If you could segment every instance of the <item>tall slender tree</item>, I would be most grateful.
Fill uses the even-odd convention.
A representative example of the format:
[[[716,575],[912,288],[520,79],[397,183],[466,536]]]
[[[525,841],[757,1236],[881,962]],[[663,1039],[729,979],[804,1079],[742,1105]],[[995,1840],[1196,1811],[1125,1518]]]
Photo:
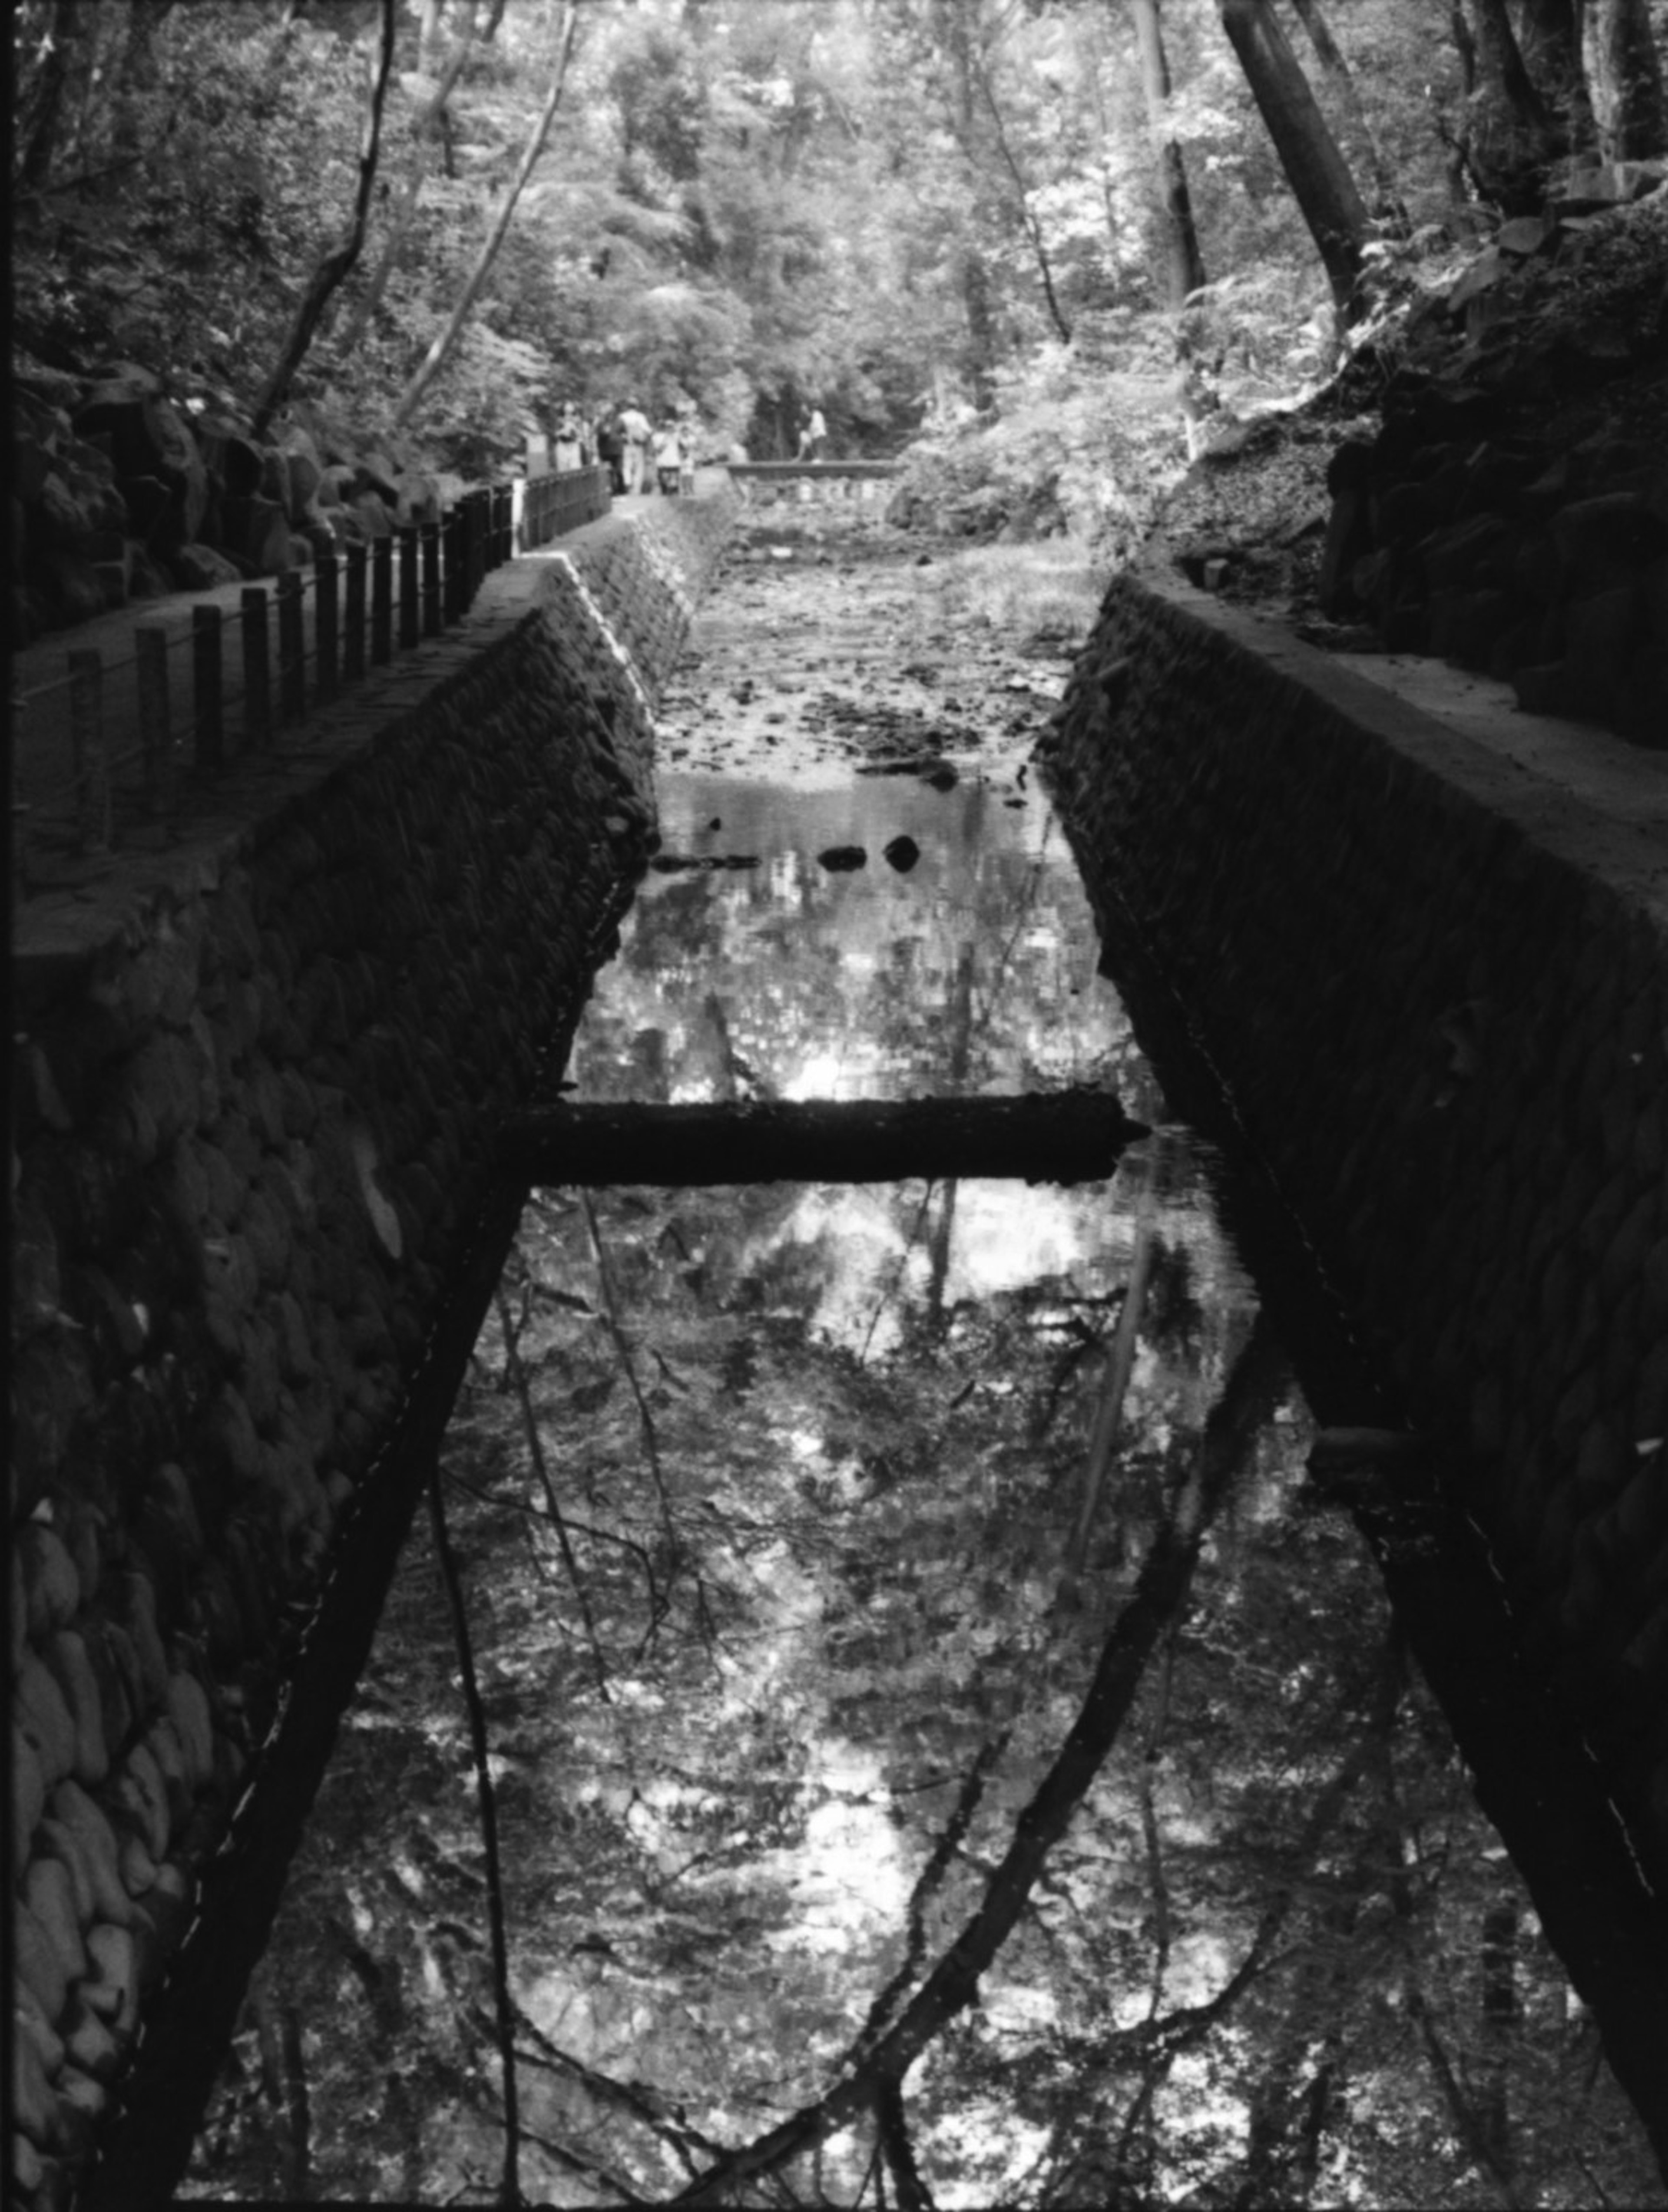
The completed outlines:
[[[1364,155],[1372,179],[1376,215],[1398,234],[1405,235],[1411,228],[1407,208],[1385,160],[1354,73],[1334,34],[1319,0],[1294,0],[1294,4],[1360,153]],[[1568,0],[1548,0],[1548,4],[1568,4]]]
[[[58,142],[67,88],[84,30],[78,0],[55,0],[40,42],[40,63],[24,110],[16,121],[21,151],[15,173],[16,188],[24,192],[37,191],[46,184]]]
[[[955,135],[976,169],[978,165],[974,149],[981,132],[974,48],[978,0],[935,0],[934,28],[950,64],[951,112]],[[967,327],[969,376],[975,405],[983,410],[992,403],[997,350],[996,329],[989,275],[979,243],[971,235],[964,241],[959,258],[958,272]]]
[[[1567,151],[1590,152],[1597,146],[1596,124],[1584,64],[1582,21],[1585,0],[1523,0],[1519,43],[1529,76],[1557,120]]]
[[[1610,100],[1605,150],[1616,160],[1657,159],[1668,154],[1668,100],[1665,99],[1663,64],[1646,0],[1597,0],[1598,57]]]
[[[446,325],[409,380],[395,410],[393,420],[397,429],[409,421],[423,395],[448,360],[508,231],[519,200],[546,143],[561,100],[574,47],[578,20],[578,0],[569,0],[558,34],[557,56],[549,92],[528,139],[520,163],[470,276]]]
[[[1172,81],[1160,16],[1160,0],[1129,0],[1140,52],[1143,96],[1154,156],[1165,238],[1166,303],[1178,320],[1178,350],[1182,349],[1180,319],[1190,296],[1204,287],[1207,278],[1194,217],[1184,158],[1171,114]]]
[[[473,51],[491,42],[502,21],[507,0],[491,0],[485,21],[477,34],[474,6],[466,7],[456,42],[430,97],[415,121],[416,149],[387,221],[381,251],[339,342],[344,353],[350,356],[374,315],[409,235],[429,168],[431,149],[441,137],[449,102]],[[435,35],[429,18],[438,11],[432,7],[425,10],[423,27],[426,46]]]
[[[371,63],[354,210],[347,232],[336,246],[320,258],[309,281],[286,342],[257,403],[251,428],[255,439],[262,437],[287,395],[332,297],[356,264],[362,250],[378,165],[383,116],[394,55],[397,12],[396,0],[380,0],[379,46]]]
[[[1284,31],[1266,0],[1219,0],[1221,17],[1321,258],[1338,311],[1347,323],[1361,312],[1359,283],[1370,220],[1352,173],[1323,115]]]
[[[1469,103],[1467,160],[1480,194],[1508,215],[1526,214],[1537,210],[1543,196],[1547,171],[1562,149],[1556,117],[1531,78],[1505,0],[1472,0],[1470,27],[1476,58],[1476,76]]]
[[[1063,344],[1070,344],[1072,331],[1060,304],[1049,246],[1032,204],[1030,186],[1013,148],[992,82],[988,57],[982,53],[974,54],[974,65],[978,84],[988,112],[998,154],[1013,185],[1020,221],[1037,263],[1051,325]]]

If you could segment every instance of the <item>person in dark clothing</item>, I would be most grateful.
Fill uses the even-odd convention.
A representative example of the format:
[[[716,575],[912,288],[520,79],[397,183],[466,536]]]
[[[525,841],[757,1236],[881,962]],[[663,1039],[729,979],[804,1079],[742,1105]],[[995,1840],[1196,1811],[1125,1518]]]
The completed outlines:
[[[624,496],[626,490],[624,467],[625,439],[616,410],[611,405],[604,410],[597,422],[595,432],[595,448],[600,464],[607,467],[611,475],[611,490],[614,496]]]

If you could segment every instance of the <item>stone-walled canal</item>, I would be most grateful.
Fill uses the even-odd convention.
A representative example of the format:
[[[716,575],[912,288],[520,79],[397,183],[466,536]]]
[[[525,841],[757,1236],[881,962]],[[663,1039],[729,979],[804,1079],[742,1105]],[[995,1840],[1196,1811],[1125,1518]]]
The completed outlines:
[[[18,2026],[13,2168],[25,2200],[55,2204],[102,2146],[88,2202],[125,2203],[136,2178],[178,2171],[181,2075],[204,2087],[235,2002],[237,1974],[215,1972],[240,1922],[246,1972],[329,1745],[523,1194],[495,1169],[491,1133],[557,1073],[654,831],[654,710],[734,514],[727,500],[661,504],[520,565],[468,629],[379,707],[341,709],[294,764],[283,802],[165,857],[123,862],[93,897],[46,896],[15,933],[13,1861]],[[1419,1482],[1463,1524],[1507,1597],[1506,1637],[1548,1718],[1598,1778],[1596,1842],[1586,1776],[1542,1812],[1554,1850],[1592,1849],[1594,1887],[1622,1894],[1579,1940],[1608,1952],[1611,2056],[1638,2101],[1664,2051],[1662,1897],[1668,1893],[1668,810],[1645,759],[1622,803],[1614,789],[1574,791],[1191,594],[1119,585],[1081,659],[1048,750],[1112,964],[1148,962],[1415,1435]]]
[[[161,1985],[225,1940],[203,1885],[248,1919],[222,1859],[235,1807],[259,1830],[261,1773],[277,1757],[297,1664],[330,1644],[335,1618],[371,1618],[414,1493],[388,1474],[402,1410],[430,1361],[469,1253],[494,1231],[492,1131],[562,1041],[649,848],[653,695],[675,659],[730,505],[720,497],[598,524],[492,580],[470,625],[307,730],[277,805],[253,763],[213,794],[216,814],[169,854],[126,853],[93,885],[32,898],[14,931],[13,1769],[18,2026],[13,2109],[20,2181],[48,2201],[114,2122],[143,2123],[125,2066]],[[298,1820],[312,1783],[289,1770],[282,1817]]]

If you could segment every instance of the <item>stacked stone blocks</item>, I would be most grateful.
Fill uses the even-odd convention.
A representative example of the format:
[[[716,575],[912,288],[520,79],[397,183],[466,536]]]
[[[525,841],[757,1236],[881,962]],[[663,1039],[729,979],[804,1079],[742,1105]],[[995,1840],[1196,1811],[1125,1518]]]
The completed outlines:
[[[12,1555],[14,1959],[17,1981],[12,2179],[24,2203],[61,2203],[92,2148],[151,1987],[190,1919],[195,1891],[276,1710],[289,1644],[326,1577],[335,1543],[422,1357],[488,1179],[494,1124],[526,1096],[547,1042],[580,1001],[653,839],[651,698],[683,646],[692,599],[721,543],[732,502],[721,500],[578,532],[544,582],[547,604],[496,635],[312,789],[159,884],[83,963],[23,963],[15,1083]],[[603,630],[571,587],[575,570],[611,614]]]
[[[1469,1474],[1462,1500],[1488,1533],[1531,1655],[1573,1705],[1653,1881],[1668,1881],[1668,910],[1648,866],[1599,867],[1594,829],[1574,799],[1541,800],[1470,746],[1295,646],[1272,656],[1251,624],[1190,592],[1116,584],[1067,700],[1054,758],[1096,903],[1122,908],[1193,1016],[1246,1128],[1420,1425]]]

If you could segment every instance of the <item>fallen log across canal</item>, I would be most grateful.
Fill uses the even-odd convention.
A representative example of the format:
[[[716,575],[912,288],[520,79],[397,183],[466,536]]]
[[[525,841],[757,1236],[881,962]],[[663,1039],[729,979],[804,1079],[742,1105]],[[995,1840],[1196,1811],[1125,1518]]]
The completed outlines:
[[[1151,1133],[1144,1124],[1127,1118],[1115,1097],[1102,1090],[1075,1088],[1059,1093],[1006,1097],[931,1097],[880,1102],[776,1101],[712,1104],[561,1103],[519,1113],[507,1121],[501,1140],[502,1164],[537,1183],[670,1187],[802,1182],[882,1183],[920,1177],[1000,1177],[1068,1185],[1110,1176],[1127,1146]]]

